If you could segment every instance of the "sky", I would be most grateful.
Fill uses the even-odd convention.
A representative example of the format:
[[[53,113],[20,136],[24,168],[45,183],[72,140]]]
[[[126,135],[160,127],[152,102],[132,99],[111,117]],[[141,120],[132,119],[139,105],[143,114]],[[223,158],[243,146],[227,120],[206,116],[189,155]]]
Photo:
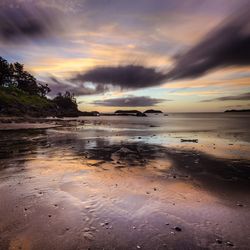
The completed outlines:
[[[40,83],[48,83],[51,89],[51,98],[58,93],[68,90],[75,94],[80,110],[91,111],[111,112],[119,109],[137,109],[142,111],[148,109],[159,109],[165,112],[216,112],[228,109],[250,109],[250,0],[112,0],[0,0],[0,56],[11,62],[17,61],[25,65],[25,69],[32,73]]]

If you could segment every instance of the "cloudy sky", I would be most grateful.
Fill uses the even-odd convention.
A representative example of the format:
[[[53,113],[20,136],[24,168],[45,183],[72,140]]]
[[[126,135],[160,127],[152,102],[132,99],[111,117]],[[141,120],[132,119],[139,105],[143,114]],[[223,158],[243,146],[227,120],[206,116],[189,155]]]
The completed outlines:
[[[75,93],[81,110],[96,110],[108,112],[120,108],[128,109],[135,108],[141,110],[156,108],[168,112],[181,112],[218,111],[234,108],[250,108],[250,0],[117,0],[0,0],[0,55],[11,62],[18,61],[24,64],[27,70],[34,74],[39,81],[49,83],[52,90],[51,95],[68,90]]]

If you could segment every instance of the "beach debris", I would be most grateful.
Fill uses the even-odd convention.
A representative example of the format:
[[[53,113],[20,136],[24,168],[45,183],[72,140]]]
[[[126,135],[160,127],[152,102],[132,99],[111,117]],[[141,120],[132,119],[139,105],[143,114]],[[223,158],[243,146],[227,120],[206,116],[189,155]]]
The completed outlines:
[[[141,249],[141,246],[139,245],[135,246],[138,248],[136,249]]]
[[[154,191],[157,191],[157,188],[154,188]]]
[[[175,231],[181,232],[183,230],[179,227],[177,226],[173,228]]]
[[[136,229],[136,227],[134,226],[131,228]]]
[[[198,143],[198,139],[182,139],[179,141],[184,142],[189,142],[194,143]]]
[[[234,244],[232,242],[228,241],[226,243],[227,246],[234,246]]]
[[[235,204],[240,207],[243,207],[243,204],[239,203]]]
[[[138,139],[141,139],[141,137],[138,137]]]

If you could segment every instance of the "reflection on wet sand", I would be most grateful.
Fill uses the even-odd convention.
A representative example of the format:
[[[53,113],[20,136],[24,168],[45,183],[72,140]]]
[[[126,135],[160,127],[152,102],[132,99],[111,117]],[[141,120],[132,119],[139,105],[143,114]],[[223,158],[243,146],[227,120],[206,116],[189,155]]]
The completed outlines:
[[[191,143],[188,148],[182,144],[169,146],[144,142],[146,138],[139,138],[138,134],[124,141],[124,135],[115,135],[111,138],[105,135],[98,137],[100,132],[93,132],[87,135],[79,128],[74,131],[59,129],[31,132],[11,132],[1,135],[0,210],[0,249],[196,249],[221,249],[229,247],[237,249],[248,249],[250,225],[246,222],[250,220],[249,205],[249,190],[250,178],[249,161],[245,159],[231,160],[216,158],[201,151]]]

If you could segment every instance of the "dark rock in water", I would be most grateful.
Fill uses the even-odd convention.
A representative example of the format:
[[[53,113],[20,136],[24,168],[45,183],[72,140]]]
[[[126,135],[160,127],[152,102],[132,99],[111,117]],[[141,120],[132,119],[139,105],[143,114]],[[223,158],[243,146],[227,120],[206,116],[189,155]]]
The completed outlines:
[[[183,142],[187,142],[198,143],[198,139],[182,139],[179,141]]]
[[[174,227],[175,230],[179,232],[183,230],[181,228],[177,226],[178,227]]]

